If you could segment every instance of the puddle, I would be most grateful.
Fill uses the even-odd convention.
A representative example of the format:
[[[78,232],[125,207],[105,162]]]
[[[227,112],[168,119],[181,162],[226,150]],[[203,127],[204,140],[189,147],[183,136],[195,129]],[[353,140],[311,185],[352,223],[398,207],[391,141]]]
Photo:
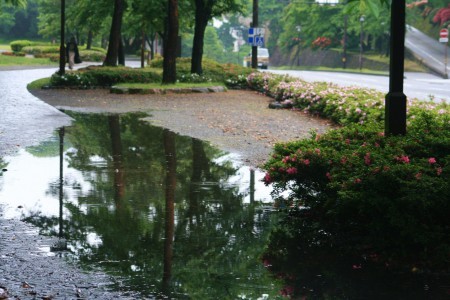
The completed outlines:
[[[13,157],[6,157],[0,160],[1,169],[7,169],[0,175],[0,203],[3,207],[3,218],[19,218],[35,225],[41,234],[61,237],[67,240],[67,250],[56,253],[87,270],[100,270],[114,277],[115,289],[139,294],[143,297],[164,297],[194,299],[232,299],[264,299],[278,295],[280,288],[263,266],[260,259],[271,225],[270,209],[271,205],[270,189],[261,182],[263,174],[259,171],[240,165],[236,156],[217,149],[199,140],[181,136],[141,121],[139,115],[91,115],[67,112],[75,119],[73,126],[60,129],[53,138],[35,147],[26,148]],[[40,250],[48,252],[58,250],[50,247]]]

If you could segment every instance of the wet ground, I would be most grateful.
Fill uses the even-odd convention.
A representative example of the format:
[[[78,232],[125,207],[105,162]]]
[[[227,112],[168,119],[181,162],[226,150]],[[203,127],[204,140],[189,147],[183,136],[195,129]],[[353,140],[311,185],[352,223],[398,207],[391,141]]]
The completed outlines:
[[[132,264],[136,250],[129,250],[126,260],[94,255],[81,255],[84,249],[73,235],[65,236],[70,251],[54,252],[60,245],[55,212],[47,214],[43,208],[51,201],[58,200],[58,178],[48,176],[54,173],[50,157],[55,161],[53,145],[59,128],[73,124],[73,118],[36,98],[26,90],[27,83],[39,78],[50,76],[56,69],[0,71],[0,88],[2,109],[0,113],[0,163],[2,167],[0,178],[0,225],[1,230],[0,249],[0,287],[12,297],[23,299],[74,299],[78,298],[119,299],[142,297],[134,294],[142,292],[151,299],[161,293],[161,284],[166,273],[162,261],[142,261]],[[170,129],[183,135],[206,140],[224,150],[233,151],[238,154],[227,157],[225,164],[225,155],[210,157],[219,150],[206,150],[210,160],[219,165],[218,159],[227,167],[216,167],[226,177],[193,185],[198,187],[196,194],[204,192],[206,199],[191,207],[203,208],[202,212],[189,209],[185,217],[189,221],[186,226],[199,228],[189,234],[175,235],[184,240],[195,239],[188,244],[195,248],[213,244],[221,249],[206,247],[206,254],[218,252],[221,256],[206,263],[193,256],[191,267],[204,271],[207,265],[214,264],[215,271],[198,273],[197,280],[215,279],[206,285],[200,284],[208,289],[224,288],[223,292],[229,292],[231,287],[237,294],[240,290],[263,297],[275,291],[256,288],[260,284],[271,288],[273,283],[265,277],[256,253],[238,255],[240,249],[256,250],[242,244],[265,239],[256,238],[263,233],[261,225],[247,227],[242,224],[255,221],[256,215],[261,217],[264,208],[249,207],[249,179],[242,180],[233,163],[246,164],[246,177],[250,171],[249,166],[256,166],[264,161],[275,141],[307,136],[310,129],[328,129],[326,122],[306,117],[298,121],[299,112],[267,111],[269,99],[251,92],[232,91],[224,97],[216,94],[210,99],[208,94],[187,99],[179,97],[147,99],[127,97],[116,99],[105,91],[60,91],[51,95],[41,95],[48,103],[66,110],[123,113],[130,110],[150,113],[146,120],[156,125]],[[80,208],[84,204],[77,199],[64,204],[63,217],[80,216],[111,209],[110,204],[88,204],[95,209],[86,211]],[[218,191],[225,191],[231,210],[226,214],[239,218],[232,221],[221,217],[221,204],[209,201],[223,196],[211,196]],[[89,251],[97,249],[90,244],[95,239],[95,225],[84,224],[78,232],[89,237],[83,240]],[[133,235],[140,243],[146,241],[160,249],[165,247],[166,238],[156,235],[153,243],[141,234]],[[142,278],[149,283],[147,271],[149,265],[159,265],[155,282],[143,287]],[[251,274],[234,274],[242,263],[248,264],[246,257],[252,257]],[[174,264],[181,269],[183,278],[190,273],[185,261],[176,259]],[[204,228],[217,228],[216,237],[202,238]],[[64,186],[70,190],[70,196],[77,192],[77,186],[66,186],[75,183],[64,176]],[[169,293],[174,293],[180,297],[190,297],[177,286],[171,286]],[[107,177],[114,181],[118,168],[108,168]],[[125,276],[117,271],[125,268],[138,276]],[[250,236],[239,236],[231,232],[240,228]],[[248,184],[245,189],[236,186],[233,179]],[[143,227],[163,228],[163,221]],[[110,240],[114,245],[121,236],[113,233]],[[110,187],[111,199],[115,198],[114,183]],[[180,143],[192,149],[194,141]],[[77,224],[81,219],[77,218],[63,224]],[[141,146],[126,147],[132,153]],[[152,171],[158,173],[165,171],[160,167]],[[187,253],[202,253],[192,248]],[[79,207],[76,214],[68,208]],[[156,212],[147,210],[147,218]],[[127,173],[141,173],[134,168]],[[180,220],[180,215],[175,215],[176,225]],[[78,135],[67,130],[73,139]],[[223,250],[230,248],[233,252],[226,254]],[[266,282],[258,283],[254,275]],[[102,174],[104,169],[94,161]],[[71,156],[67,148],[64,157]],[[40,193],[33,188],[39,185]],[[154,135],[139,138],[145,140]],[[106,153],[100,152],[95,159]],[[127,262],[128,266],[123,266],[122,261]],[[259,183],[260,173],[255,180]],[[42,164],[33,158],[40,158]],[[250,220],[244,222],[244,215]],[[25,218],[29,223],[19,221]],[[237,259],[232,264],[230,258]],[[226,265],[215,264],[221,261]],[[90,263],[95,256],[96,262]],[[77,172],[85,173],[81,168]],[[37,234],[45,233],[48,237]],[[230,286],[237,279],[235,286]]]

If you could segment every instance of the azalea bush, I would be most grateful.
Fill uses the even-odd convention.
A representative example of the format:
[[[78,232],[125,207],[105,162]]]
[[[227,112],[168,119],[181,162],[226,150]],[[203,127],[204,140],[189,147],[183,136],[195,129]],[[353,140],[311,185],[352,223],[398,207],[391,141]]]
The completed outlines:
[[[50,83],[52,87],[74,87],[84,89],[90,88],[94,86],[94,81],[92,77],[88,75],[84,74],[81,74],[73,72],[67,72],[66,74],[62,75],[60,75],[56,73],[52,75],[50,79]]]
[[[323,82],[308,82],[285,75],[278,75],[264,72],[266,73],[252,73],[247,79],[250,87],[266,95],[273,97],[278,101],[290,101],[295,109],[301,110],[306,113],[329,119],[337,124],[346,125],[357,123],[362,124],[374,122],[378,123],[384,121],[385,105],[385,94],[376,90],[357,87],[341,87],[331,83]],[[428,101],[420,101],[416,99],[408,99],[408,115],[412,116],[418,112],[425,110],[442,114],[446,114],[450,113],[450,109],[446,103],[436,103]]]
[[[314,134],[308,139],[276,145],[273,155],[264,167],[267,172],[263,182],[274,185],[274,195],[280,205],[292,208],[301,221],[292,223],[292,232],[300,234],[303,228],[298,227],[299,222],[313,228],[318,235],[305,244],[320,240],[320,245],[330,247],[343,253],[376,257],[379,262],[425,268],[446,268],[450,257],[450,147],[450,116],[446,114],[419,109],[409,121],[408,133],[404,136],[384,136],[381,126],[376,122],[366,125],[349,125],[344,128],[333,130],[321,136]]]

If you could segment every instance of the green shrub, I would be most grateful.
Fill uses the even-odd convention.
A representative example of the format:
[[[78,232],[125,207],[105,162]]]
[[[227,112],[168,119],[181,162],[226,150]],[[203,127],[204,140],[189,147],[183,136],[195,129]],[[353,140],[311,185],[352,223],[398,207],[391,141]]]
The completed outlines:
[[[24,52],[10,52],[4,51],[6,52],[2,52],[1,54],[7,56],[17,56],[22,57],[26,55]]]
[[[67,72],[66,74],[62,75],[62,76],[57,73],[53,74],[50,79],[50,85],[54,87],[66,87],[87,88],[85,89],[95,86],[95,82],[89,74],[82,74],[74,72]]]
[[[201,76],[191,74],[191,58],[177,58],[177,79],[181,82],[189,82],[189,80],[198,80],[195,82],[206,82],[210,81],[215,82],[223,82],[230,88],[248,88],[246,77],[254,71],[248,68],[233,64],[221,64],[209,59],[204,58],[202,62],[203,72]],[[161,56],[160,58],[156,58],[151,62],[150,67],[155,68],[163,68],[163,59]]]
[[[35,55],[38,54],[55,53],[59,53],[59,46],[51,46],[37,45],[35,44],[31,46],[26,46],[22,48],[22,51],[26,53],[27,54]]]
[[[296,215],[304,221],[292,222],[292,233],[310,229],[297,227],[301,223],[315,228],[317,242],[340,253],[369,257],[377,257],[378,262],[396,266],[441,269],[447,268],[450,250],[450,145],[450,118],[448,114],[422,110],[409,120],[408,135],[385,137],[379,124],[362,125],[349,125],[341,129],[331,131],[321,136],[313,134],[311,138],[294,142],[276,145],[273,155],[264,167],[267,171],[264,182],[274,185],[274,194],[281,204],[290,206],[300,212]]]
[[[78,85],[82,88],[93,87],[108,87],[120,83],[146,83],[161,82],[162,78],[160,74],[149,70],[129,68],[130,67],[113,67],[91,66],[80,70],[66,73],[63,77],[56,74],[52,75],[51,84],[53,86],[64,86],[73,87]]]
[[[34,45],[34,42],[26,40],[18,40],[10,43],[10,46],[13,52],[21,52],[23,47]]]
[[[35,58],[48,58],[50,61],[55,62],[59,62],[59,53],[39,53],[34,55]]]
[[[347,125],[357,123],[363,124],[367,123],[384,121],[384,101],[385,95],[379,91],[355,87],[340,87],[331,83],[321,82],[308,82],[295,78],[284,75],[277,75],[265,72],[263,73],[255,73],[248,76],[248,83],[250,87],[260,92],[273,97],[279,101],[290,101],[295,108],[314,115],[329,119],[340,125]],[[408,106],[409,107],[408,116],[411,116],[416,110],[441,111],[448,113],[449,111],[447,104],[443,103],[424,102],[416,99],[409,99]]]
[[[92,62],[101,62],[105,60],[106,54],[103,52],[105,51],[89,50],[80,50],[79,53],[80,53],[80,57],[83,62],[85,61]]]

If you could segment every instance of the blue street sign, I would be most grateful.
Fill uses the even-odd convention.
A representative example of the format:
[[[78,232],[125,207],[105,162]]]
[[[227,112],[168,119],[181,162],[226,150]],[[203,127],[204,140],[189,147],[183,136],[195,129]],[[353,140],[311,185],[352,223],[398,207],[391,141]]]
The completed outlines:
[[[252,45],[262,47],[264,44],[264,37],[260,36],[255,36],[254,44]]]
[[[254,45],[253,44],[254,40],[253,36],[249,37],[248,38],[248,44]]]
[[[253,28],[249,28],[248,33],[249,36],[253,36],[254,34],[254,28],[252,27]]]

